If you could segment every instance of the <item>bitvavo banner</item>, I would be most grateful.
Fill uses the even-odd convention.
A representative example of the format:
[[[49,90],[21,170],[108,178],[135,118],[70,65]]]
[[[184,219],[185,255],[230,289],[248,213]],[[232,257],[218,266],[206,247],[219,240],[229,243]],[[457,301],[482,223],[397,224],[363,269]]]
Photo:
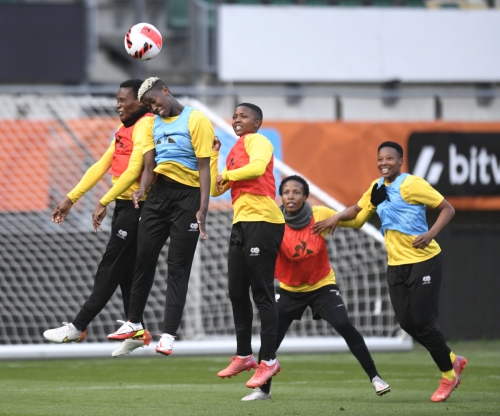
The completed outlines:
[[[441,193],[446,196],[500,196],[500,133],[462,133],[428,132],[425,133],[414,133],[410,135],[408,143],[408,158],[409,170],[412,174],[423,177]]]

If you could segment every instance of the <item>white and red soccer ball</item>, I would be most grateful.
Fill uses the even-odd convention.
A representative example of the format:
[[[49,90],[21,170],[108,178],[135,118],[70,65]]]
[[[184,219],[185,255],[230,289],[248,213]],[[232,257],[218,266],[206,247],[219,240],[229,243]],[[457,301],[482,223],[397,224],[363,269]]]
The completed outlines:
[[[162,47],[162,38],[161,34],[155,26],[147,23],[138,23],[130,28],[125,37],[124,42],[125,48],[127,52],[132,58],[140,60],[149,60],[158,55]]]

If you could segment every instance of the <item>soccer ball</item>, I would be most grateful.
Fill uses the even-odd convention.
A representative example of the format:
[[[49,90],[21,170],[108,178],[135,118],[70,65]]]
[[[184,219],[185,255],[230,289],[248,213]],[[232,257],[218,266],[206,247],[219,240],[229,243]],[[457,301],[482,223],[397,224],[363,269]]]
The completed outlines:
[[[127,52],[132,58],[142,60],[149,60],[157,56],[162,47],[162,38],[161,34],[155,26],[147,23],[138,23],[130,28],[125,37],[124,41],[124,45]]]

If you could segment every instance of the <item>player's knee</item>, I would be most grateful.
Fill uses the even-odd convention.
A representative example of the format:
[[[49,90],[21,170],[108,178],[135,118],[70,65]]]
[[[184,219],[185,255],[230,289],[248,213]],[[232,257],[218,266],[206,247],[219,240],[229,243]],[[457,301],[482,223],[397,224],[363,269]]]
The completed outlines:
[[[332,326],[335,330],[337,332],[341,335],[343,335],[348,333],[354,328],[351,322],[347,316],[343,317],[340,317],[336,318],[331,322]]]
[[[241,291],[237,290],[233,290],[229,289],[229,297],[233,305],[241,305],[245,304],[249,302],[249,294],[247,293],[242,293]]]
[[[415,327],[414,323],[411,319],[407,318],[409,319],[398,319],[399,324],[401,328],[402,329],[409,334],[414,334],[415,332]]]
[[[434,321],[422,321],[416,320],[414,324],[414,330],[416,334],[420,337],[424,337],[430,333],[436,330],[438,330],[436,326]]]

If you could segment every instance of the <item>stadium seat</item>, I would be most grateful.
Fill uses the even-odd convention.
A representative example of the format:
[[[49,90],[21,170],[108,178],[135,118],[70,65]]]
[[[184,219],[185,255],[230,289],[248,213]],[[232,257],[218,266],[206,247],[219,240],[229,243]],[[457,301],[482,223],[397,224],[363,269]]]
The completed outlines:
[[[412,7],[425,8],[426,6],[424,0],[405,0],[405,3],[406,7]]]
[[[338,1],[325,0],[307,0],[304,4],[308,6],[322,6],[337,5],[338,3]]]
[[[258,5],[262,4],[262,1],[260,0],[237,0],[229,3],[233,3],[240,4],[253,5]]]
[[[171,29],[176,30],[186,29],[189,25],[189,2],[182,0],[167,0],[166,6],[167,10],[167,27]]]
[[[393,0],[373,0],[372,3],[373,6],[378,7],[392,7],[395,5]]]
[[[361,0],[339,0],[339,6],[350,7],[358,7],[362,6],[362,4]]]

